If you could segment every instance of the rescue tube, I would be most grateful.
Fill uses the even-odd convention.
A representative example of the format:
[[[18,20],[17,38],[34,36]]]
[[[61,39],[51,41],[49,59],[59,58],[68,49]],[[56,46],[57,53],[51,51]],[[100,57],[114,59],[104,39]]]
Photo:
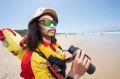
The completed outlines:
[[[1,30],[0,31],[0,40],[3,44],[4,48],[5,47],[14,55],[19,59],[21,60],[24,55],[26,51],[27,50],[22,49],[22,45],[21,47],[20,43],[23,39],[23,37],[19,34],[13,30],[8,28],[6,28]]]

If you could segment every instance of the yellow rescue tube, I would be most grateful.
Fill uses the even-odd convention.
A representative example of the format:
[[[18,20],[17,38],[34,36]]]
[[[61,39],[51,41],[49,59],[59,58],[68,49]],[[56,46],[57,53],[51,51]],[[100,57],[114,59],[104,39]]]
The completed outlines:
[[[16,58],[19,58],[21,60],[25,53],[25,50],[21,48],[23,47],[20,46],[20,43],[23,38],[21,35],[14,31],[10,29],[6,28],[7,29],[3,29],[2,32],[5,38],[6,39],[2,40],[3,46],[4,46],[14,55],[18,57]]]

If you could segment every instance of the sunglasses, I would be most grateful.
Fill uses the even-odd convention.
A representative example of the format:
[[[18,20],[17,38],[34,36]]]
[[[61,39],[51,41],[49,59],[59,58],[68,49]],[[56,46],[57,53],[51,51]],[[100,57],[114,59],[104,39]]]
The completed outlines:
[[[44,26],[48,27],[52,26],[50,25],[53,24],[55,28],[57,26],[57,22],[55,21],[51,21],[47,19],[46,19],[39,22],[43,23]]]

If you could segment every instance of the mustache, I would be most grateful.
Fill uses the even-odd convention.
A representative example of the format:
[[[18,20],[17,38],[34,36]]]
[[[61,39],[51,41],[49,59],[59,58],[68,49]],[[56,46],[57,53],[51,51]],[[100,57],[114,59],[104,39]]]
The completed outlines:
[[[52,27],[47,31],[47,35],[50,31],[55,31],[55,35],[56,33],[56,29]]]
[[[56,33],[56,29],[52,27],[48,30],[48,32],[53,31],[55,31]]]

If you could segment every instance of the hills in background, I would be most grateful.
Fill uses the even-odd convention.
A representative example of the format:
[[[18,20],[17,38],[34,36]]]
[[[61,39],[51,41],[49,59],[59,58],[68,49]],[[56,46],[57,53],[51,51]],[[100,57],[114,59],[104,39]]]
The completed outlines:
[[[27,29],[23,29],[21,30],[13,30],[16,31],[18,33],[22,36],[24,36],[28,34],[28,30]],[[62,34],[67,35],[65,34],[70,35],[76,35],[78,33],[57,33],[57,35],[61,35]]]
[[[13,30],[16,31],[18,33],[22,36],[23,36],[27,35],[28,31],[27,29],[22,29],[24,30]]]
[[[120,26],[113,26],[105,28],[106,29],[102,32],[120,32]]]

